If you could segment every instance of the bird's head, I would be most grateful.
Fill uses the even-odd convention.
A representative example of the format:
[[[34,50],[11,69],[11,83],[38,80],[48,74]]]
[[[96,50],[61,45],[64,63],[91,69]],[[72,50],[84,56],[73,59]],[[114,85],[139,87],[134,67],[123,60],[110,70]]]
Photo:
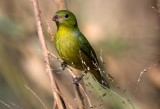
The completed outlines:
[[[77,21],[75,15],[71,12],[67,10],[61,10],[57,11],[53,18],[51,19],[56,22],[56,24],[58,27],[62,25],[68,26],[72,26],[77,27]]]

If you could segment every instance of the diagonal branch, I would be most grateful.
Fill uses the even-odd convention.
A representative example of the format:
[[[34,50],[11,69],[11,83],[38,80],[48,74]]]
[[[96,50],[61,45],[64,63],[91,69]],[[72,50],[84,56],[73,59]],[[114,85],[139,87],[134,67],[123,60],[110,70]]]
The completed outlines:
[[[37,30],[40,43],[42,47],[43,54],[45,62],[45,64],[47,72],[48,75],[50,80],[52,92],[54,97],[55,102],[57,103],[58,109],[64,109],[63,102],[61,98],[57,92],[59,92],[56,82],[52,74],[52,70],[51,70],[48,51],[45,41],[43,32],[42,27],[41,19],[40,15],[40,11],[37,0],[31,0],[31,1],[33,4],[34,11],[36,22]]]

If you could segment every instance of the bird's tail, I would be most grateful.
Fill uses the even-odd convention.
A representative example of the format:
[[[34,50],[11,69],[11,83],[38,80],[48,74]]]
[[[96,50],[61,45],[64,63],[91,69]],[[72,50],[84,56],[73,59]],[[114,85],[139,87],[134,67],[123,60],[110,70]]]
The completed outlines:
[[[107,80],[105,80],[103,76],[101,74],[99,70],[95,70],[91,71],[91,72],[100,84],[108,88],[110,88],[109,83],[108,84]]]

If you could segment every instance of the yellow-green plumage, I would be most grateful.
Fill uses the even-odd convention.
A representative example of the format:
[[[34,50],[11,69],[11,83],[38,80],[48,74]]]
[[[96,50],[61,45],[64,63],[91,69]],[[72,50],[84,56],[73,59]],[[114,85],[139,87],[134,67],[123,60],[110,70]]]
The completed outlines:
[[[78,48],[79,44],[77,38],[74,37],[76,33],[74,32],[75,30],[71,28],[66,28],[62,26],[62,27],[60,26],[56,34],[55,38],[54,42],[55,40],[57,50],[60,56],[67,64],[73,66],[71,65],[76,65],[76,67],[81,68],[77,66],[79,65],[78,64],[80,60],[80,59],[78,55],[74,55],[77,54],[79,52],[77,46]]]
[[[56,23],[57,27],[57,31],[55,37],[54,36],[54,40],[56,47],[56,48],[61,58],[69,65],[79,70],[83,70],[83,71],[87,69],[88,71],[92,73],[99,82],[100,83],[104,85],[103,82],[104,82],[103,78],[100,73],[98,61],[95,53],[93,49],[85,37],[80,31],[78,27],[76,19],[74,15],[74,14],[67,10],[59,10],[61,11],[57,11],[55,17],[54,15],[53,19]]]

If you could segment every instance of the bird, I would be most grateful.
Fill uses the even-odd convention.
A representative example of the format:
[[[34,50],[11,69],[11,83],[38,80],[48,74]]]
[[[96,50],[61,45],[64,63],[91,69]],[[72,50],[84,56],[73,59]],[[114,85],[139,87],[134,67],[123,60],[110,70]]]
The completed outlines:
[[[101,73],[98,60],[96,54],[94,50],[87,39],[81,32],[78,26],[76,17],[75,16],[71,11],[67,10],[58,10],[53,17],[52,20],[55,21],[57,27],[57,31],[56,32],[53,40],[54,40],[56,50],[57,50],[59,55],[64,62],[61,64],[63,69],[68,65],[78,70],[83,71],[84,71],[84,73],[90,72],[96,79],[100,84],[108,88],[109,88],[109,84],[107,82],[103,77]]]

